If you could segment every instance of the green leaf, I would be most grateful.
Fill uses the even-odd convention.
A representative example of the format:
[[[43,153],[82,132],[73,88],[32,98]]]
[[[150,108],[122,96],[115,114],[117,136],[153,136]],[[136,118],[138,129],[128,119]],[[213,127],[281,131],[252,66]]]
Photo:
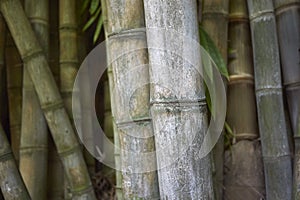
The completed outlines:
[[[93,23],[98,17],[100,13],[101,9],[101,8],[100,6],[97,10],[97,11],[88,21],[83,28],[83,31],[86,31]]]
[[[229,79],[229,76],[226,65],[221,55],[221,54],[215,45],[213,41],[203,28],[200,25],[199,29],[200,39],[200,43],[208,53],[211,57],[216,65],[220,73],[228,79]]]
[[[91,0],[90,8],[89,11],[91,15],[92,15],[96,12],[98,7],[99,7],[100,3],[100,0]]]
[[[94,44],[96,42],[100,35],[101,30],[103,25],[103,17],[104,16],[100,15],[97,25],[94,35],[93,40]]]
[[[81,8],[80,13],[81,16],[87,8],[90,2],[90,0],[84,0],[84,1]]]

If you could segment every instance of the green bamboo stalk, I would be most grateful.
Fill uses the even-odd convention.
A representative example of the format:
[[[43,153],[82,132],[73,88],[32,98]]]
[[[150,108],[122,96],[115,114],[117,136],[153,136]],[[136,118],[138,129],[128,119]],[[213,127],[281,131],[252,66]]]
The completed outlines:
[[[65,107],[69,117],[73,125],[72,100],[72,92],[80,92],[78,91],[73,91],[73,87],[75,79],[77,74],[78,68],[78,47],[77,22],[77,18],[76,1],[72,0],[59,0],[59,33],[60,55],[59,59],[60,63],[60,91],[62,95]],[[66,176],[65,179],[65,199],[71,199],[72,195],[69,190],[70,187]],[[75,118],[80,118],[80,115],[76,115]]]
[[[287,131],[287,127],[284,112],[281,81],[280,62],[278,44],[278,40],[276,32],[276,25],[272,0],[248,0],[248,7],[250,18],[254,62],[255,82],[256,96],[259,126],[259,130],[261,138],[265,177],[266,191],[266,198],[274,200],[279,199],[292,199],[292,171],[290,151],[288,142]]]
[[[299,175],[300,169],[299,163],[297,159],[299,159],[300,150],[299,148],[300,144],[295,144],[299,142],[298,138],[299,136],[298,125],[300,110],[299,97],[300,99],[300,69],[299,64],[300,56],[299,52],[300,48],[300,0],[275,0],[273,1],[276,13],[277,30],[279,43],[281,62],[283,81],[291,122],[294,135],[295,146],[294,175],[294,199],[300,199],[300,179]]]
[[[150,88],[151,109],[152,121],[155,137],[160,194],[160,199],[214,199],[213,194],[210,154],[200,159],[198,154],[207,128],[207,110],[205,102],[205,96],[204,85],[196,68],[198,66],[191,66],[189,62],[195,63],[200,60],[200,52],[196,52],[190,44],[188,39],[199,41],[196,0],[190,0],[184,1],[178,0],[164,1],[155,0],[144,2],[145,10],[147,33],[147,42],[149,47],[150,79],[150,83],[159,83]],[[164,168],[165,162],[171,159],[175,161]],[[184,61],[181,56],[190,56],[192,60]],[[187,40],[173,33],[175,32],[184,35]],[[158,44],[168,50],[158,50]],[[189,141],[191,136],[195,137],[191,145]],[[162,30],[170,31],[174,34],[168,34]],[[158,29],[158,32],[152,29]],[[185,152],[183,148],[187,148]]]
[[[64,171],[63,166],[56,149],[53,139],[49,136],[48,143],[49,148],[48,161],[48,178],[47,189],[48,193],[47,195],[47,199],[52,200],[64,200]],[[49,58],[49,63],[51,71],[58,86],[59,84],[59,53],[58,18],[58,0],[51,0],[50,7],[50,35]]]
[[[13,200],[17,199],[24,200],[29,200],[31,199],[19,172],[18,169],[17,165],[14,159],[12,151],[1,124],[0,125],[0,187],[5,200]]]
[[[25,67],[23,71],[23,88],[22,121],[20,145],[20,171],[26,186],[32,199],[35,200],[42,199],[46,199],[47,195],[47,175],[48,143],[48,136],[47,125],[45,120],[32,82],[29,76],[28,72]],[[46,0],[25,0],[25,10],[29,20],[46,55],[48,55],[49,37],[49,2]]]
[[[42,52],[40,45],[36,39],[19,1],[17,0],[0,0],[0,9],[5,19],[20,53],[25,63],[31,79],[33,82],[48,124],[55,142],[58,151],[64,166],[65,172],[70,184],[73,195],[73,199],[95,199],[95,197],[87,170],[80,147],[65,108],[63,106],[63,102],[50,70],[45,56]]]
[[[5,54],[6,71],[7,81],[8,98],[9,106],[8,104],[9,110],[10,134],[11,135],[12,149],[17,162],[19,164],[19,150],[20,142],[21,122],[22,100],[22,70],[23,64],[17,49],[12,38],[9,33],[7,36]]]
[[[112,112],[120,141],[121,153],[121,161],[123,194],[125,199],[155,199],[159,197],[156,171],[135,173],[131,171],[136,169],[144,163],[138,163],[136,155],[154,151],[154,141],[152,135],[152,128],[149,113],[149,87],[145,86],[136,90],[139,84],[148,79],[148,70],[142,70],[138,77],[133,78],[133,75],[129,76],[130,82],[123,76],[128,72],[136,67],[139,67],[148,63],[147,51],[144,47],[146,46],[146,37],[144,27],[143,0],[135,0],[121,1],[113,0],[111,1],[106,1],[108,27],[106,27],[108,42],[107,48],[108,54],[108,64],[111,64],[113,75],[113,83],[110,87],[115,86],[111,92],[112,98]],[[155,168],[155,160],[148,160],[148,166]],[[142,136],[146,134],[150,138],[138,138],[137,135]],[[125,91],[136,91],[134,94],[129,94]],[[135,49],[134,53],[125,54],[130,51]],[[125,53],[121,58],[116,60],[117,57]],[[129,107],[129,112],[126,111]],[[116,157],[116,162],[119,160]]]
[[[232,145],[228,152],[230,160],[225,168],[228,169],[224,181],[224,195],[226,199],[255,199],[264,198],[264,190],[263,167],[261,156],[261,150],[259,142],[253,140],[259,137],[258,130],[256,107],[254,88],[254,82],[252,52],[250,28],[249,19],[246,0],[240,0],[236,1],[232,0],[230,2],[229,29],[228,33],[229,43],[229,60],[228,69],[230,77],[227,94],[227,121],[234,132],[236,141],[242,141]]]
[[[202,23],[203,27],[210,36],[214,42],[221,53],[225,63],[227,63],[227,54],[228,22],[229,0],[203,0]],[[224,151],[224,134],[223,132],[212,152],[213,156],[213,171],[214,191],[216,199],[222,199],[223,195],[223,183],[224,179],[223,175]]]

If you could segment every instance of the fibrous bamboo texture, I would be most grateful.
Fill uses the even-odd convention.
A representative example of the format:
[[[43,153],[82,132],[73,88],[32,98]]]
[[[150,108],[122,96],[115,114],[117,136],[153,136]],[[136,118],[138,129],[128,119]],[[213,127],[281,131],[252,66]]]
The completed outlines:
[[[248,7],[250,18],[254,62],[255,82],[256,96],[259,126],[259,130],[261,138],[265,177],[266,193],[266,199],[292,199],[292,172],[290,150],[287,135],[287,126],[284,113],[284,109],[282,91],[279,53],[275,19],[273,4],[271,0],[248,0]]]
[[[48,153],[48,134],[47,125],[42,111],[33,84],[25,67],[23,72],[22,117],[22,121],[20,145],[20,171],[24,181],[32,200],[46,199],[47,195],[47,185]],[[25,10],[37,37],[46,55],[48,55],[49,39],[49,0],[25,0]]]
[[[80,147],[70,121],[63,105],[62,99],[60,95],[54,79],[49,68],[46,58],[38,42],[35,37],[29,22],[18,0],[0,0],[0,9],[6,21],[23,60],[33,82],[42,108],[56,145],[58,151],[63,162],[66,175],[70,184],[71,190],[73,194],[73,199],[95,199],[95,197],[87,170]]]
[[[5,200],[13,200],[17,199],[24,200],[29,200],[31,199],[20,174],[15,160],[14,159],[12,151],[1,124],[0,125],[0,187]]]
[[[150,81],[153,85],[150,89],[150,96],[152,121],[155,137],[155,141],[158,171],[160,195],[160,199],[214,199],[213,196],[210,155],[201,158],[198,154],[207,128],[207,109],[205,103],[205,96],[204,85],[199,72],[200,66],[194,65],[200,62],[200,49],[189,45],[194,42],[199,43],[196,0],[190,0],[184,1],[178,0],[162,1],[158,0],[144,1],[147,37],[147,41],[149,49]]]
[[[123,191],[125,199],[155,199],[159,197],[156,171],[145,172],[139,171],[134,171],[144,164],[139,159],[143,153],[152,153],[154,150],[154,144],[152,128],[149,113],[149,85],[144,85],[140,87],[141,83],[149,79],[148,67],[142,68],[148,64],[148,59],[146,47],[146,38],[144,26],[143,1],[139,0],[135,0],[121,1],[113,0],[111,1],[106,1],[108,26],[106,30],[108,41],[107,47],[108,53],[108,65],[112,67],[113,75],[113,90],[111,94],[113,98],[112,101],[112,112],[116,125],[117,130],[119,135],[121,151],[121,166],[123,178]],[[155,156],[146,161],[148,166],[153,169],[156,168]],[[134,70],[139,70],[138,75],[132,72]]]

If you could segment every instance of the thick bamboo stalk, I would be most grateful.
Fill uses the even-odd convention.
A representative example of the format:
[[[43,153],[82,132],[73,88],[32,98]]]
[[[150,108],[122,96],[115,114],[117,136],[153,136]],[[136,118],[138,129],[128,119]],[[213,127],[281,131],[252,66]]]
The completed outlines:
[[[281,81],[280,62],[277,36],[276,31],[276,25],[272,0],[248,0],[248,7],[250,18],[254,62],[255,82],[256,96],[259,126],[259,130],[261,138],[265,177],[266,191],[266,199],[292,199],[292,173],[291,158],[287,134],[287,127],[284,112]]]
[[[23,63],[21,59],[17,49],[12,38],[8,33],[6,43],[7,45],[5,51],[5,57],[7,82],[8,98],[9,106],[8,104],[9,110],[9,114],[10,132],[13,152],[16,159],[17,163],[19,163],[19,151],[20,141],[21,123],[22,101],[22,83]]]
[[[213,194],[210,155],[201,158],[198,154],[204,138],[207,128],[207,109],[205,103],[205,93],[202,80],[200,74],[197,70],[199,66],[192,66],[200,61],[200,50],[190,45],[194,40],[199,42],[196,0],[191,0],[183,1],[179,0],[163,1],[155,0],[145,2],[145,15],[147,31],[147,41],[149,49],[150,77],[150,81],[154,86],[150,88],[151,110],[152,120],[155,137],[160,194],[160,199],[214,199]],[[170,159],[174,162],[166,164]],[[192,137],[194,141],[190,141]]]
[[[202,23],[203,27],[210,36],[214,42],[221,53],[225,63],[227,63],[227,48],[228,20],[229,4],[229,0],[203,0]],[[213,171],[214,191],[216,200],[222,199],[223,193],[223,174],[224,152],[224,132],[222,134],[213,150],[213,165],[214,163]]]
[[[227,94],[227,121],[234,132],[237,141],[244,140],[252,140],[259,137],[258,130],[256,107],[254,88],[253,63],[250,27],[246,0],[240,0],[236,1],[232,0],[230,2],[229,29],[228,33],[229,41],[229,50],[230,48],[228,69],[230,77]],[[258,199],[264,197],[264,189],[263,166],[261,156],[261,152],[260,143],[256,141],[242,141],[233,145],[228,152],[231,160],[227,162],[228,173],[225,173],[224,189],[224,195],[226,199],[239,199],[243,198],[250,199]]]
[[[154,151],[154,144],[152,128],[149,113],[149,89],[148,84],[140,89],[139,84],[149,79],[148,70],[147,66],[138,76],[131,74],[131,70],[144,65],[148,63],[147,49],[145,49],[146,43],[146,37],[144,27],[143,0],[136,0],[120,1],[114,0],[112,1],[106,1],[108,26],[106,28],[108,41],[107,48],[109,58],[108,65],[111,64],[113,73],[113,83],[114,89],[111,94],[113,98],[112,111],[119,135],[121,151],[121,166],[123,179],[122,182],[124,197],[126,199],[155,199],[159,197],[156,171],[144,172],[139,167],[146,164],[139,162],[137,156]],[[155,158],[147,160],[147,166],[155,170],[156,166]],[[128,91],[135,92],[130,95]],[[145,138],[138,137],[150,136]],[[117,59],[120,55],[122,58]],[[134,52],[128,53],[134,50]]]
[[[273,2],[275,7],[277,24],[277,30],[279,43],[281,62],[281,68],[283,79],[283,83],[287,100],[291,122],[295,140],[295,144],[294,176],[294,191],[295,199],[300,199],[300,180],[299,176],[300,168],[299,163],[297,159],[299,158],[300,150],[299,148],[300,144],[296,144],[300,141],[298,139],[299,135],[298,124],[300,113],[300,106],[299,102],[300,96],[300,62],[299,64],[300,56],[299,52],[300,50],[300,0],[290,0],[286,1],[280,0],[274,0]]]
[[[23,78],[22,121],[20,145],[20,171],[26,186],[28,190],[32,200],[46,199],[47,195],[47,169],[48,165],[47,161],[48,157],[48,134],[47,125],[41,109],[39,103],[33,84],[25,67],[23,71]],[[46,55],[48,55],[49,39],[49,4],[48,0],[25,0],[25,10],[37,37]]]
[[[0,9],[5,19],[14,39],[28,71],[33,82],[48,124],[55,142],[58,151],[64,165],[65,172],[68,178],[74,198],[75,199],[96,199],[92,188],[91,183],[78,141],[77,140],[63,103],[54,79],[51,73],[45,56],[42,52],[40,45],[36,39],[19,1],[17,0],[0,0]]]
[[[5,200],[13,200],[17,199],[24,200],[29,200],[31,199],[23,181],[18,169],[17,165],[15,161],[7,139],[1,124],[0,125],[0,187]]]
[[[64,199],[64,173],[63,166],[56,149],[53,139],[49,136],[48,143],[49,148],[48,161],[48,178],[47,189],[48,193],[47,195],[47,199],[52,200],[60,200]],[[51,71],[57,84],[59,85],[59,50],[58,15],[58,0],[51,0],[50,7],[50,35],[49,58],[49,63]]]

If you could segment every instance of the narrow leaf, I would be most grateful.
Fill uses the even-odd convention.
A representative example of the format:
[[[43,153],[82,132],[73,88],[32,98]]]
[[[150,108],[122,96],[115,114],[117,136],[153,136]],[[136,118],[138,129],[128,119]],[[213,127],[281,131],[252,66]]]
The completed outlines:
[[[229,76],[226,65],[219,51],[213,41],[203,28],[200,25],[199,29],[200,39],[200,43],[208,53],[211,57],[216,65],[220,73],[228,79],[229,79]]]
[[[97,26],[94,34],[93,41],[95,43],[99,37],[103,24],[103,15],[101,14],[99,18]]]
[[[94,14],[96,15],[93,15],[85,25],[83,28],[83,31],[86,31],[93,23],[97,18],[98,17],[100,13],[101,7],[100,7],[96,10],[98,11]]]
[[[81,8],[80,13],[80,15],[82,15],[86,9],[87,9],[90,2],[90,0],[84,0],[84,1]]]
[[[92,16],[96,11],[100,4],[100,0],[91,0],[90,8],[89,11]]]

